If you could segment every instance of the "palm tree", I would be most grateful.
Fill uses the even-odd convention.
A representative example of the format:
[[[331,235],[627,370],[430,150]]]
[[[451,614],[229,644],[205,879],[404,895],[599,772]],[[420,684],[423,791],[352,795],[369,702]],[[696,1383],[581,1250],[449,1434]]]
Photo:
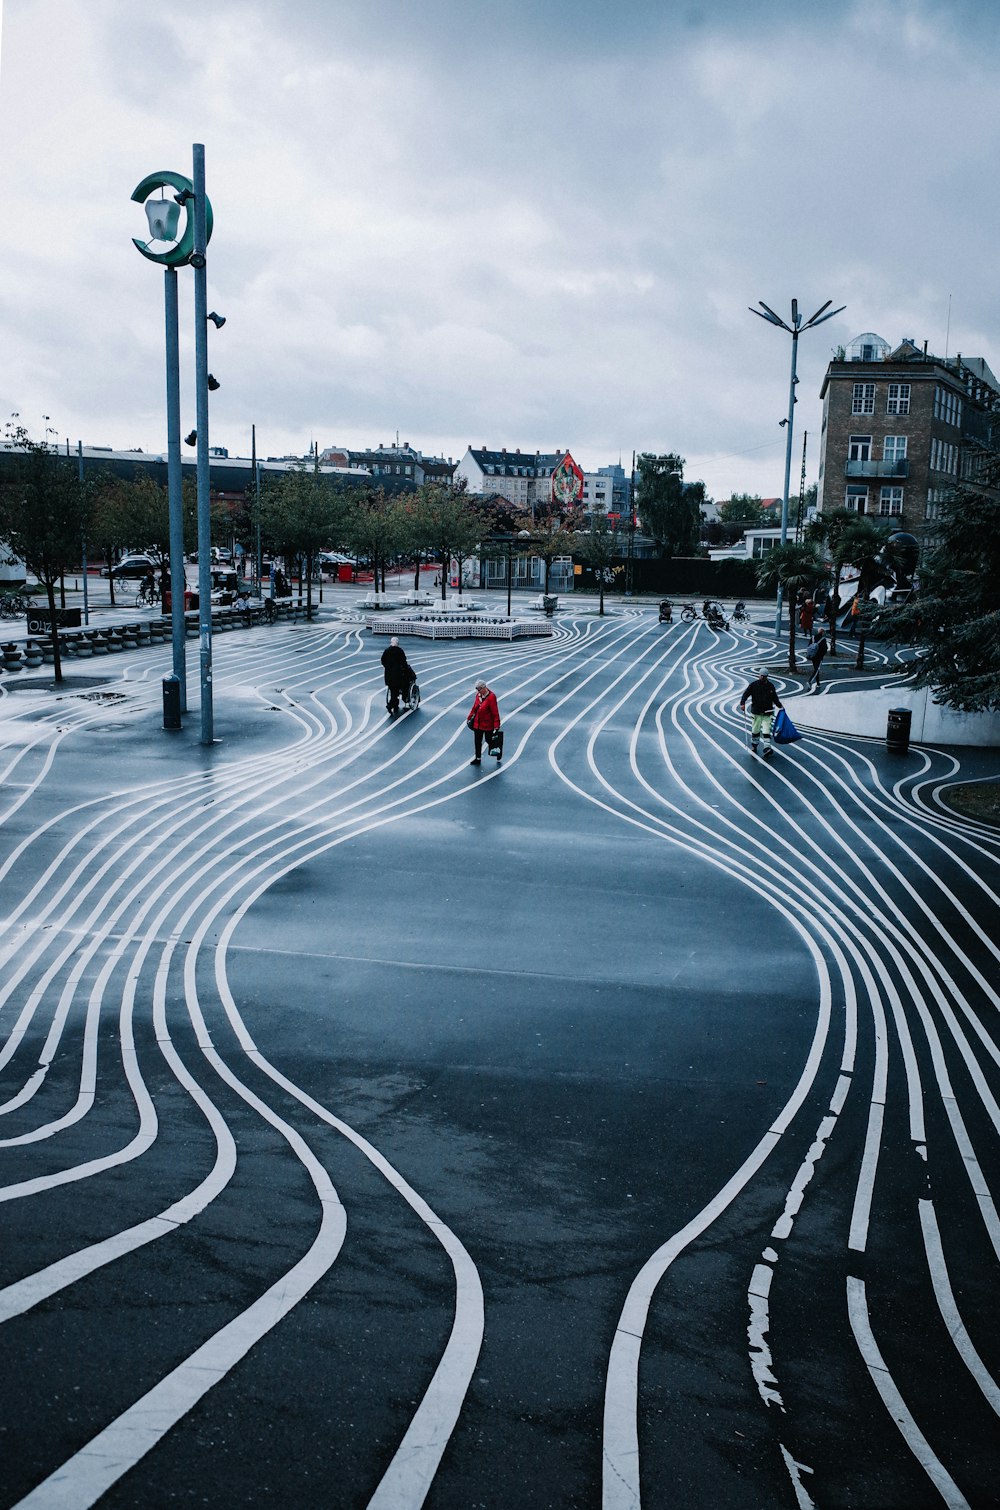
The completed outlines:
[[[842,572],[845,560],[840,554],[840,542],[845,532],[856,525],[859,517],[854,511],[844,508],[839,508],[815,517],[806,527],[804,532],[805,540],[822,551],[834,570],[834,581],[830,599],[834,609],[829,615],[829,639],[830,653],[836,656],[836,637]]]
[[[789,671],[796,671],[795,646],[796,615],[793,607],[800,589],[810,590],[824,575],[823,562],[814,545],[788,542],[774,547],[762,557],[757,566],[757,580],[760,587],[766,590],[780,585],[789,600]]]
[[[886,527],[862,515],[855,515],[852,524],[845,526],[838,536],[834,553],[839,582],[840,571],[846,563],[856,566],[859,573],[856,590],[862,611],[858,625],[858,646],[856,669],[860,670],[864,667],[866,629],[869,621],[864,609],[870,594],[877,585],[887,577],[886,560],[888,551]]]

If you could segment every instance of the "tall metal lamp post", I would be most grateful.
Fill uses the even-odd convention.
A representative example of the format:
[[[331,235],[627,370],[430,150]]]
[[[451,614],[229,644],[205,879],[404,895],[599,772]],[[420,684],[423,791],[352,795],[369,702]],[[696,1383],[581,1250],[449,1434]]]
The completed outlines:
[[[144,204],[150,231],[148,242],[132,238],[141,255],[165,267],[166,386],[170,578],[173,674],[180,684],[180,710],[186,710],[185,589],[180,423],[177,267],[190,265],[195,269],[196,379],[198,469],[199,624],[201,655],[201,743],[213,744],[211,636],[210,513],[209,508],[207,326],[205,273],[207,244],[212,234],[213,214],[204,187],[204,147],[197,144],[193,147],[193,178],[165,170],[148,176],[136,188],[130,198]],[[177,235],[182,208],[186,217],[182,233]],[[162,193],[159,199],[150,198],[157,189]],[[153,242],[163,245],[163,250],[153,250]],[[169,200],[162,191],[174,190]],[[211,317],[218,326],[221,317]]]
[[[780,543],[785,545],[787,537],[790,476],[791,470],[795,391],[798,381],[796,374],[798,338],[801,332],[810,329],[842,312],[845,306],[829,311],[830,299],[807,320],[803,321],[799,313],[797,299],[791,299],[791,324],[787,323],[761,300],[759,310],[750,307],[750,312],[789,333],[792,338],[791,364],[788,414],[786,424],[786,454],[782,506]],[[776,634],[781,633],[782,588],[779,582],[777,591]]]

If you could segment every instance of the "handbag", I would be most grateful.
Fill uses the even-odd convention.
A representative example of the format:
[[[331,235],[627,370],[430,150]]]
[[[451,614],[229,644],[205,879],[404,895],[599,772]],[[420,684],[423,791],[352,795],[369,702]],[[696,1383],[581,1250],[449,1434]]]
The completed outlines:
[[[486,735],[488,750],[491,755],[495,755],[498,759],[502,757],[503,743],[503,730],[499,728],[488,732]]]
[[[780,707],[773,721],[772,730],[772,736],[775,742],[781,744],[788,744],[800,740],[802,736],[784,709]]]

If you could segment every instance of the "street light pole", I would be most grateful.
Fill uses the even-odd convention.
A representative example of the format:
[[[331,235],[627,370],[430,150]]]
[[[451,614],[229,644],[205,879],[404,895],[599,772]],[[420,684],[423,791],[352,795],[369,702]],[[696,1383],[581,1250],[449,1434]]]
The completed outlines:
[[[203,148],[195,148],[195,159],[201,152],[201,186],[197,197],[193,180],[171,171],[162,171],[145,177],[132,193],[131,199],[144,205],[149,226],[149,240],[132,237],[134,246],[143,256],[165,268],[166,396],[167,411],[169,536],[173,675],[179,685],[179,712],[186,710],[186,677],[184,599],[186,585],[184,564],[180,440],[179,360],[177,268],[188,265],[205,268],[205,248],[212,231],[212,209],[204,193],[204,167]],[[204,431],[205,455],[207,464],[207,404]],[[185,217],[183,231],[179,226],[182,209]],[[174,191],[168,200],[164,192],[167,188]],[[150,197],[160,189],[160,199]],[[196,256],[196,228],[199,232]],[[164,249],[153,250],[157,243]]]
[[[179,683],[179,704],[181,713],[187,712],[185,603],[186,583],[184,557],[184,544],[180,426],[178,282],[176,268],[166,267],[164,273],[166,343],[166,391],[169,553],[171,596],[172,673]]]
[[[194,250],[190,261],[194,270],[197,461],[197,525],[199,604],[199,641],[201,744],[210,746],[214,741],[212,681],[210,469],[209,463],[208,391],[207,276],[206,264],[207,228],[204,145],[194,143],[192,180],[194,193]]]
[[[798,338],[801,332],[810,329],[842,312],[846,305],[827,312],[832,301],[828,300],[813,316],[803,322],[799,312],[797,299],[791,299],[791,325],[787,323],[762,301],[760,310],[750,307],[750,312],[789,333],[792,338],[792,346],[786,443],[780,543],[785,545],[787,537],[789,494],[791,470],[795,391],[798,381],[796,374]],[[776,634],[781,633],[782,588],[780,582],[777,589]]]

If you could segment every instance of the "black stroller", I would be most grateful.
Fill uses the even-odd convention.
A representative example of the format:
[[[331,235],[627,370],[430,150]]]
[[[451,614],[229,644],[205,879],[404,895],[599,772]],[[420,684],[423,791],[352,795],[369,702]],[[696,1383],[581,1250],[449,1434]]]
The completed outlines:
[[[672,623],[672,604],[670,600],[662,600],[659,605],[659,623]]]

